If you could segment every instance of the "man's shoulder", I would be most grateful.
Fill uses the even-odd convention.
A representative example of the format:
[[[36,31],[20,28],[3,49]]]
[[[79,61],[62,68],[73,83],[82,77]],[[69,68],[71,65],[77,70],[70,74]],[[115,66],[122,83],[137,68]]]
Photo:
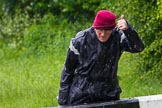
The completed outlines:
[[[113,29],[113,33],[117,34],[118,33],[120,32],[120,29],[116,27]]]
[[[114,28],[112,34],[114,37],[120,37],[124,32],[118,28]]]
[[[86,33],[90,31],[91,28],[87,28],[87,29],[80,31],[76,34],[75,39],[84,38],[82,37],[86,36]]]
[[[81,31],[79,31],[73,39],[73,41],[78,41],[76,42],[81,41],[85,39],[86,39],[86,38],[89,33],[88,33],[91,29],[92,28],[88,28],[86,29],[85,29]]]
[[[88,28],[77,33],[75,37],[74,38],[73,37],[71,41],[73,45],[77,48],[78,47],[82,47],[82,46],[86,44],[84,43],[88,43],[87,42],[92,36],[91,35],[91,31],[94,30],[90,27],[91,28]]]

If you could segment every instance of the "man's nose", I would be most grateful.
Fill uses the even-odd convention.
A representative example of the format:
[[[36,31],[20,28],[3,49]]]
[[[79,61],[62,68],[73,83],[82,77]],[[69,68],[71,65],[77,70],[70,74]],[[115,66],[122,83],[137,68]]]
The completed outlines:
[[[101,36],[105,36],[106,32],[107,31],[103,30],[101,32]]]

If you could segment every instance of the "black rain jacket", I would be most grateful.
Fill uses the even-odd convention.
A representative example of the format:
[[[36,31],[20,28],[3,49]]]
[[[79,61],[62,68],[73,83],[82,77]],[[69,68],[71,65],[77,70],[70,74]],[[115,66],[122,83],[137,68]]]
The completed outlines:
[[[73,104],[77,104],[94,102],[99,101],[108,101],[119,95],[121,93],[121,89],[118,82],[117,74],[118,62],[121,55],[123,51],[127,51],[133,53],[140,52],[144,49],[144,45],[139,37],[137,33],[129,23],[128,26],[129,28],[125,31],[120,30],[117,28],[113,29],[112,33],[110,37],[107,42],[101,43],[98,39],[95,32],[94,28],[89,28],[78,33],[77,33],[76,37],[72,39],[67,53],[67,57],[64,66],[60,82],[60,88],[59,92],[58,101],[60,105]]]

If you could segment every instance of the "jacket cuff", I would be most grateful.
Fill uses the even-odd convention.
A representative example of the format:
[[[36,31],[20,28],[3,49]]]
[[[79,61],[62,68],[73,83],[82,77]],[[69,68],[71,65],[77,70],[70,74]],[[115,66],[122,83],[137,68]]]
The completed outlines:
[[[134,29],[128,21],[126,21],[127,25],[128,25],[128,29],[127,30],[123,30],[125,34],[128,34],[132,32],[133,30],[134,32]]]
[[[59,93],[58,99],[58,103],[61,105],[66,105],[67,104],[67,100],[64,95],[64,93]]]

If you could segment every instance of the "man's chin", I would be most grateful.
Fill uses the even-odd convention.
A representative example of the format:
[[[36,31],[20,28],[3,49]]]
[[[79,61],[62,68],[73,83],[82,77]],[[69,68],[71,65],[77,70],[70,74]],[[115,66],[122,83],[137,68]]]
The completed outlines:
[[[108,40],[104,39],[99,39],[99,41],[104,43],[105,42]]]

